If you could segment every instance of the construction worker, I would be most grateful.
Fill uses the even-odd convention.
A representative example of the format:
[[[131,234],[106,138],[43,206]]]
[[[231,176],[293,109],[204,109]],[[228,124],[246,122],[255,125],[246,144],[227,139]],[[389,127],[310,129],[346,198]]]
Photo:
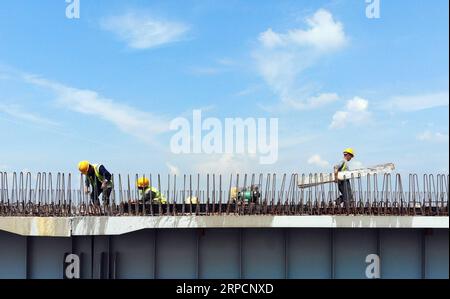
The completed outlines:
[[[79,170],[82,174],[86,176],[85,183],[85,193],[89,193],[89,185],[92,188],[90,196],[92,202],[98,205],[100,204],[99,195],[102,194],[103,202],[109,205],[109,200],[113,185],[111,179],[111,175],[102,164],[91,164],[87,161],[81,161],[78,165]]]
[[[243,203],[256,203],[259,199],[261,195],[259,190],[259,186],[255,185],[252,185],[248,188],[242,188],[232,187],[230,190],[230,203],[234,203],[236,202],[240,204]]]
[[[144,202],[145,203],[150,203],[151,200],[152,202],[153,203],[158,203],[165,204],[168,202],[167,201],[163,194],[158,190],[150,185],[150,182],[148,178],[142,177],[138,179],[137,184],[141,196],[140,201]]]
[[[337,182],[340,195],[336,202],[339,206],[343,202],[345,208],[352,199],[352,192],[351,187],[350,180],[347,178],[343,180],[338,180],[338,172],[346,171],[350,171],[348,163],[354,156],[354,150],[351,148],[346,148],[343,152],[344,158],[339,164],[334,166],[334,170],[335,180]]]
[[[187,198],[186,196],[185,203],[185,204],[189,205],[190,204],[196,205],[198,202],[198,198],[194,196],[190,197],[192,196],[188,196]]]

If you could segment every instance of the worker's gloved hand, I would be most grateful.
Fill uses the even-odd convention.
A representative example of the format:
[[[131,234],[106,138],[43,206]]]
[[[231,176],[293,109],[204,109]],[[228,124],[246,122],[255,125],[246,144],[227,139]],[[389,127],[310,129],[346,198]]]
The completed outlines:
[[[84,189],[84,191],[86,194],[89,193],[89,188],[85,186]]]
[[[103,189],[105,189],[107,186],[108,181],[107,180],[103,180],[101,187]]]

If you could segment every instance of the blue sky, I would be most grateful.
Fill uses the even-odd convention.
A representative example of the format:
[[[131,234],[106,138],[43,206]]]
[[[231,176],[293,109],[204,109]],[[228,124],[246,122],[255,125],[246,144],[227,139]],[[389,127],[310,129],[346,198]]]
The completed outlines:
[[[341,157],[342,148],[353,146],[357,153],[355,166],[394,162],[399,172],[449,172],[449,125],[448,102],[449,78],[448,1],[380,1],[380,19],[368,19],[365,0],[309,1],[230,0],[224,1],[80,1],[80,19],[67,19],[65,13],[67,4],[62,0],[25,1],[15,0],[0,3],[0,129],[2,141],[0,167],[4,171],[56,171],[75,172],[79,160],[102,162],[113,172],[191,173],[198,172],[305,172],[328,171]],[[203,117],[279,118],[279,142],[278,161],[271,165],[260,165],[253,155],[189,154],[176,155],[170,152],[169,142],[174,133],[167,128],[170,121],[181,116],[191,118],[193,109],[202,109]]]

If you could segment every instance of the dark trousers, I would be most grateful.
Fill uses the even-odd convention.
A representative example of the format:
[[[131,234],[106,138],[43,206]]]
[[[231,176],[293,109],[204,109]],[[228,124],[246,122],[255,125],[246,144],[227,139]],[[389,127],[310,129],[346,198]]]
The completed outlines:
[[[338,188],[340,193],[341,193],[337,200],[337,203],[340,204],[343,202],[344,203],[344,207],[347,207],[349,203],[352,199],[352,194],[351,185],[349,180],[341,180],[339,181],[338,182]]]
[[[99,197],[101,193],[103,202],[109,205],[109,200],[112,189],[111,187],[108,187],[104,190],[97,186],[96,189],[94,186],[93,191],[92,193],[91,191],[90,197],[93,204],[101,205],[100,204]]]

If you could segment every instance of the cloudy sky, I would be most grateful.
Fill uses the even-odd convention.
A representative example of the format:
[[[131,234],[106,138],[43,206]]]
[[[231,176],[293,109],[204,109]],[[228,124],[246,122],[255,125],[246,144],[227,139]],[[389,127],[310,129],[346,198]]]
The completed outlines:
[[[449,63],[448,0],[380,1],[380,19],[366,18],[365,0],[305,1],[296,0],[152,1],[80,1],[80,19],[66,18],[66,4],[64,0],[8,1],[0,3],[0,171],[56,171],[75,172],[79,159],[103,163],[113,172],[191,173],[198,172],[304,172],[327,171],[341,159],[342,149],[351,146],[357,153],[356,166],[367,166],[393,161],[400,172],[449,172]],[[201,109],[203,118],[278,118],[278,161],[270,165],[262,165],[254,154],[172,154],[169,141],[175,132],[170,130],[169,123],[177,117],[192,118],[193,109]]]

